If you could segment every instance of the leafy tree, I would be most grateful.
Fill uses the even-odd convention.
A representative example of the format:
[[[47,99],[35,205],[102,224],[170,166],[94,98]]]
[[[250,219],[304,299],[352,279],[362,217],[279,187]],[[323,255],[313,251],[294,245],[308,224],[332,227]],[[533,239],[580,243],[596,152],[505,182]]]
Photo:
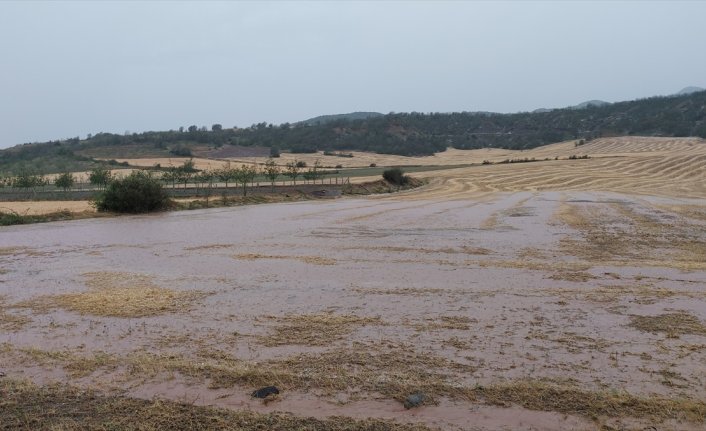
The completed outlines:
[[[323,171],[321,170],[322,166],[319,160],[317,159],[312,167],[307,170],[308,171],[304,173],[303,177],[307,180],[313,181],[315,184],[318,179],[323,177]]]
[[[290,177],[294,185],[295,183],[296,185],[296,179],[300,174],[301,166],[299,166],[299,161],[298,163],[296,160],[292,162],[288,162],[285,166],[285,170],[284,174],[289,177]]]
[[[100,211],[109,211],[129,213],[139,213],[157,211],[165,209],[170,205],[170,201],[166,192],[163,188],[160,182],[153,178],[151,174],[145,171],[133,171],[131,174],[124,178],[112,180],[104,191],[96,198],[95,202],[96,208]]]
[[[217,179],[217,173],[212,170],[204,170],[195,175],[194,179],[201,188],[203,189],[204,195],[206,198],[206,205],[208,208],[209,202],[209,198],[211,195],[211,191],[213,186],[213,182]]]
[[[180,168],[176,168],[174,172],[177,176],[177,181],[184,184],[184,188],[186,188],[188,183],[192,178],[194,174],[193,172],[184,170]]]
[[[181,171],[189,173],[193,173],[197,172],[193,159],[188,159],[190,160],[185,160],[181,166],[179,168]]]
[[[17,188],[32,189],[33,194],[36,188],[43,186],[48,184],[48,181],[41,175],[35,174],[26,168],[22,168],[17,175],[12,181],[12,186]]]
[[[317,159],[314,164],[312,170],[313,176],[313,180],[316,181],[323,178],[326,172],[322,170],[322,166],[321,162]]]
[[[211,128],[211,129],[213,132],[217,132],[222,131],[223,128],[221,124],[213,124]]]
[[[280,175],[281,171],[280,167],[276,165],[275,161],[270,157],[266,162],[264,166],[264,172],[265,176],[269,179],[271,183],[272,191],[274,191],[275,182],[278,176]]]
[[[175,168],[169,168],[169,169],[161,173],[161,180],[165,182],[166,183],[171,183],[173,189],[174,187],[175,189],[175,183],[180,180],[180,178],[179,174]]]
[[[66,192],[74,186],[75,182],[75,178],[71,172],[65,172],[56,177],[54,183],[56,187],[61,188]]]
[[[225,182],[225,186],[227,189],[229,181],[235,181],[237,177],[237,169],[232,167],[231,166],[230,162],[226,162],[228,163],[222,168],[216,171],[215,173],[219,181]]]
[[[110,170],[100,167],[96,167],[89,172],[89,181],[92,185],[96,186],[100,189],[104,189],[110,181],[112,175]]]
[[[243,196],[246,196],[247,190],[247,184],[252,182],[257,175],[258,171],[257,166],[253,164],[254,165],[242,165],[236,169],[236,174],[235,178],[236,182],[242,185],[243,189]]]
[[[382,175],[385,180],[393,184],[398,185],[403,185],[408,183],[409,177],[405,175],[402,169],[398,168],[392,168],[384,171]]]

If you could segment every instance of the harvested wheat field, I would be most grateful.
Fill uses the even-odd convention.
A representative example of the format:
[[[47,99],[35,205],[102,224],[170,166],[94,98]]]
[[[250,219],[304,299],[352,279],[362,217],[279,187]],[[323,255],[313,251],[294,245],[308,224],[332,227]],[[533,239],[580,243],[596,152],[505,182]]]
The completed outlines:
[[[272,204],[8,227],[0,230],[0,390],[0,429],[39,428],[121,427],[136,417],[148,429],[200,429],[541,430],[659,429],[703,430],[706,423],[706,142],[687,139],[619,138],[593,141],[580,148],[590,159],[478,166],[423,173],[431,182],[419,189],[378,197]],[[561,144],[532,151],[550,157],[572,155],[573,145]],[[281,392],[263,399],[250,397],[254,390],[274,384]],[[60,407],[46,413],[37,407],[49,403]]]
[[[194,168],[201,170],[211,170],[220,169],[227,165],[226,161],[202,158],[197,157],[193,158],[187,157],[163,157],[161,158],[126,158],[116,159],[117,162],[125,162],[132,166],[145,167],[152,167],[156,165],[159,165],[164,168],[171,167],[177,167],[182,166],[184,162],[191,161],[194,163]]]
[[[0,211],[7,212],[14,212],[23,215],[40,215],[64,211],[74,213],[92,213],[96,211],[95,207],[88,201],[5,201],[0,203]]]

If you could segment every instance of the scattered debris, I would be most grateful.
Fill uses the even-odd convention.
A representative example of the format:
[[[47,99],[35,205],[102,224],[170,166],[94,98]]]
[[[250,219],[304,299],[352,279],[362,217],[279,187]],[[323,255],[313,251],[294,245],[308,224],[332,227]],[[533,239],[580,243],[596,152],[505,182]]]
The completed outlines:
[[[279,389],[275,386],[268,386],[259,389],[252,392],[251,396],[255,398],[265,399],[269,396],[272,395],[276,395],[280,393]]]
[[[420,405],[425,401],[426,397],[424,393],[419,392],[408,396],[405,401],[404,404],[405,409],[409,409],[420,406]]]

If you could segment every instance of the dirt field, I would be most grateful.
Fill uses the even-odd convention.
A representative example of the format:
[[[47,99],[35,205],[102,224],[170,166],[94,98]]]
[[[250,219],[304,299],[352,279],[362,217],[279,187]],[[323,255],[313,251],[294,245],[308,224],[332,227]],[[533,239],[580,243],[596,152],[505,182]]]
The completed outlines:
[[[290,412],[298,422],[277,429],[359,429],[498,429],[541,430],[656,429],[703,430],[706,424],[706,145],[701,140],[629,139],[599,140],[583,147],[594,159],[482,166],[424,173],[434,179],[424,188],[389,196],[263,205],[9,227],[0,229],[0,358],[0,400],[0,423],[18,424],[32,412],[22,399],[52,399],[77,409],[56,410],[47,421],[70,421],[96,407],[95,418],[140,399],[161,399],[226,409],[207,412],[211,421],[245,410],[266,416],[230,419],[268,428],[284,419],[273,412]],[[67,389],[38,389],[22,379],[44,386],[53,382],[94,389],[107,398],[85,400]],[[249,396],[254,389],[275,384],[281,391],[277,397],[263,401]],[[158,403],[133,408],[142,415],[172,406]],[[574,144],[559,144],[542,150],[571,155]],[[319,428],[301,421],[331,421]]]

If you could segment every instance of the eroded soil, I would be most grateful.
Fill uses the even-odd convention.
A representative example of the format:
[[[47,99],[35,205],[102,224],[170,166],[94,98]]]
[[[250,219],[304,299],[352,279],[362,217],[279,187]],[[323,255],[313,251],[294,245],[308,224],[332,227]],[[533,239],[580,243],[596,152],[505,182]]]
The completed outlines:
[[[602,426],[637,430],[656,423],[663,429],[703,429],[706,401],[706,207],[699,200],[627,195],[608,192],[567,191],[496,194],[481,199],[395,198],[276,204],[12,227],[0,231],[0,369],[8,379],[29,379],[41,385],[55,382],[147,399],[158,397],[202,405],[267,412],[281,411],[304,417],[378,418],[444,429],[597,429]],[[277,399],[267,403],[249,397],[254,388],[273,384],[283,390]],[[405,411],[403,400],[419,390],[427,396],[423,406]]]

